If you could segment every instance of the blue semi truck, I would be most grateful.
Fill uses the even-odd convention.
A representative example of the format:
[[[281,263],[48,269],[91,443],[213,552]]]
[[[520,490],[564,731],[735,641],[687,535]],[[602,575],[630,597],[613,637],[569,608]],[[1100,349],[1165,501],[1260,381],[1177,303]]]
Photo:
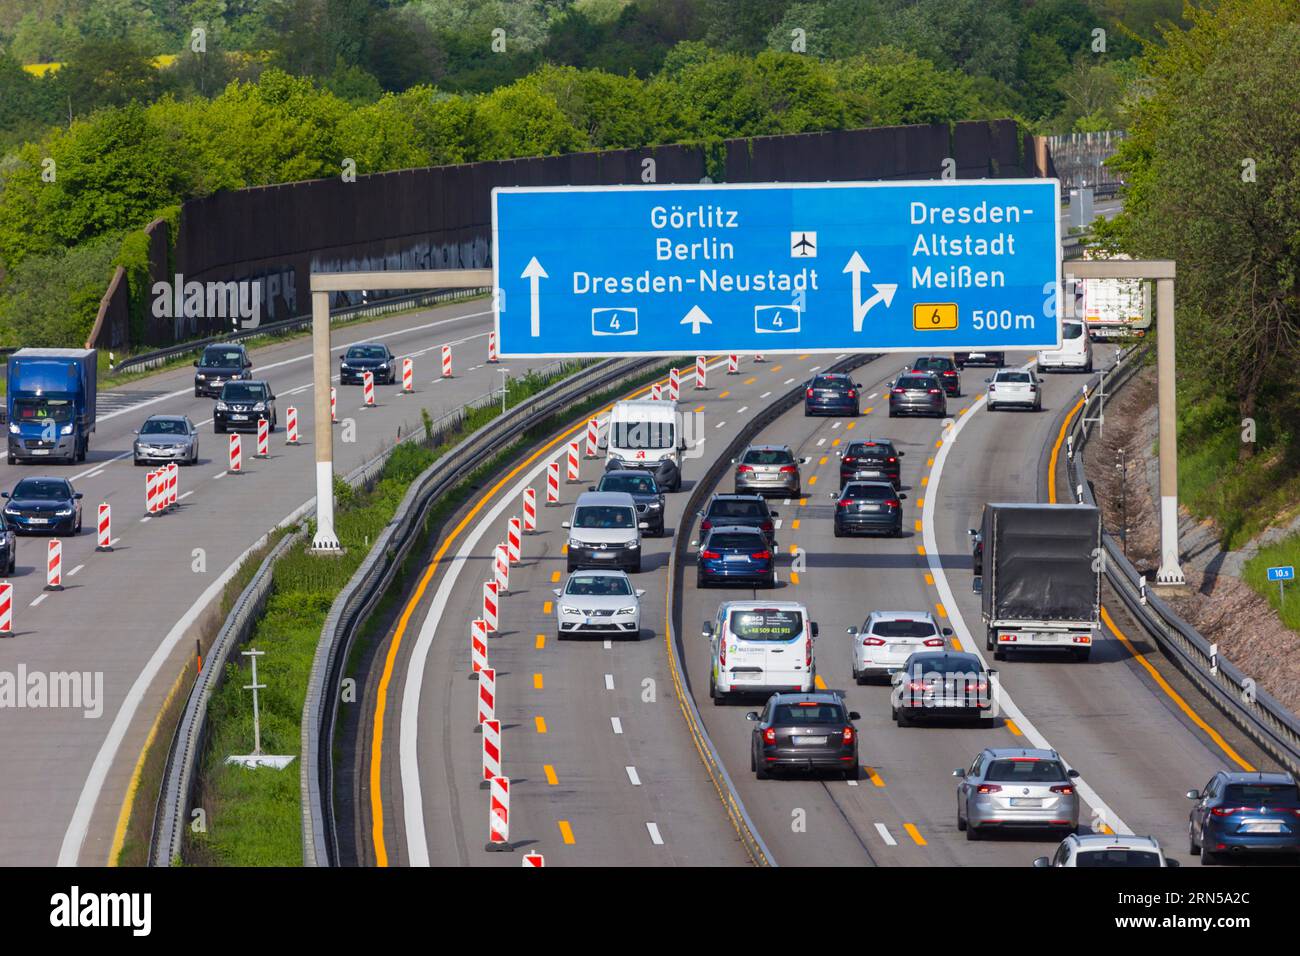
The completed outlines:
[[[69,463],[84,461],[96,423],[97,351],[93,349],[23,348],[8,357],[7,377],[8,463],[59,460]]]

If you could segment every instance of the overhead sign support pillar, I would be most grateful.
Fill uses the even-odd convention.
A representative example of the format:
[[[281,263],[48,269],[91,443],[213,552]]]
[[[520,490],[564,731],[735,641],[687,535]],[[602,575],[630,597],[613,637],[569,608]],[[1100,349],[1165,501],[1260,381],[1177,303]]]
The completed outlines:
[[[311,275],[314,403],[315,420],[316,502],[317,527],[310,550],[323,554],[339,553],[341,549],[334,525],[332,427],[330,404],[331,379],[329,293],[337,291],[367,291],[468,288],[492,288],[492,270],[439,270],[315,273]]]

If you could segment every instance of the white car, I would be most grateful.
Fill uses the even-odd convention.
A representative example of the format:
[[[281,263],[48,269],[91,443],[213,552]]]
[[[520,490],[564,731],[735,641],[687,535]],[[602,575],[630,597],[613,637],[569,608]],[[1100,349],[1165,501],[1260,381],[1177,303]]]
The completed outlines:
[[[633,587],[627,574],[620,570],[593,569],[572,573],[563,587],[552,589],[556,597],[555,608],[558,639],[571,635],[627,636],[640,638],[640,597],[646,592]]]
[[[1052,857],[1038,857],[1033,862],[1034,867],[1106,867],[1119,868],[1142,867],[1178,867],[1178,861],[1166,857],[1158,841],[1154,837],[1130,835],[1125,836],[1101,833],[1072,834],[1063,840]]]
[[[985,380],[987,387],[987,406],[990,411],[1000,408],[1013,407],[1027,408],[1033,411],[1041,411],[1041,384],[1032,371],[1016,369],[999,370],[995,375]]]
[[[711,644],[710,696],[716,706],[736,695],[760,695],[765,698],[775,692],[810,693],[815,685],[814,640],[818,633],[818,624],[811,620],[805,606],[795,602],[731,601],[720,604],[713,620],[703,622],[702,634]]]
[[[1045,372],[1052,370],[1070,370],[1091,373],[1093,369],[1093,360],[1091,336],[1085,323],[1081,321],[1068,319],[1062,322],[1062,344],[1060,348],[1040,351],[1037,356],[1037,364],[1040,371]]]
[[[941,649],[946,645],[945,637],[952,634],[951,628],[939,626],[931,613],[924,611],[872,611],[860,628],[851,626],[845,630],[853,639],[850,644],[852,673],[857,683],[863,684],[871,677],[883,677],[903,668],[908,658],[915,652],[933,649]]]

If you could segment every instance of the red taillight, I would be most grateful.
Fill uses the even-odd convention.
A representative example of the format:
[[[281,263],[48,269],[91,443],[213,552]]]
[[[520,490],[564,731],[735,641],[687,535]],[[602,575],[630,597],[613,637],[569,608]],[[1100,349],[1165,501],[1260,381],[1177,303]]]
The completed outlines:
[[[812,641],[808,639],[805,643],[805,666],[811,671],[813,660]]]
[[[901,501],[898,499],[889,499],[884,502],[887,506],[896,508],[901,506]]]
[[[944,643],[941,638],[930,638],[923,642],[925,647],[942,647]]]
[[[931,388],[927,390],[929,394],[940,394],[940,389],[935,388]]]
[[[886,642],[880,638],[872,637],[866,637],[863,641],[863,646],[883,646]]]
[[[886,460],[890,463],[897,463],[897,457],[890,457]]]
[[[946,377],[954,377],[957,375],[956,371],[948,370],[941,373]]]
[[[806,398],[812,398],[814,393],[813,394],[813,389],[809,388],[806,391]]]
[[[704,519],[701,524],[701,530],[710,530],[713,526],[712,522],[708,519]]]
[[[741,464],[743,465],[738,466],[737,471],[739,473],[752,473],[754,470],[752,466]]]
[[[773,531],[773,523],[770,521],[766,521],[761,524],[760,529],[764,532],[769,532]]]
[[[757,552],[750,554],[751,559],[764,560],[770,560],[772,556],[770,551],[765,550]]]
[[[977,789],[977,793],[984,794],[999,792],[1003,789],[998,784],[981,784]]]
[[[843,463],[848,464],[854,463],[857,460],[855,456],[847,455],[842,458]]]
[[[900,387],[896,387],[892,389],[892,394],[904,394],[904,389]]]
[[[922,680],[915,680],[908,683],[908,690],[916,692],[924,692],[927,688],[927,683]]]
[[[848,508],[851,503],[852,503],[851,499],[840,499],[837,504],[839,508],[843,509]]]
[[[702,550],[700,553],[700,558],[708,560],[715,560],[721,558],[721,553],[716,551],[708,550]]]
[[[843,744],[847,746],[852,744],[854,739],[854,731],[852,727],[846,725],[843,730],[842,737]]]
[[[1252,808],[1244,807],[1220,807],[1212,808],[1211,813],[1216,816],[1229,816],[1241,812],[1247,812]]]
[[[792,474],[797,472],[797,467],[793,465],[785,465],[780,468],[780,473],[787,474]]]
[[[763,731],[763,739],[765,744],[772,745],[776,745],[776,736],[774,728],[768,728]]]
[[[1050,787],[1050,792],[1066,795],[1072,795],[1075,791],[1074,786],[1069,784],[1060,785]]]
[[[852,398],[856,397],[856,391],[851,389],[847,392],[848,396],[848,397]]]
[[[726,662],[726,644],[725,637],[719,639],[719,665],[721,668],[725,668]]]

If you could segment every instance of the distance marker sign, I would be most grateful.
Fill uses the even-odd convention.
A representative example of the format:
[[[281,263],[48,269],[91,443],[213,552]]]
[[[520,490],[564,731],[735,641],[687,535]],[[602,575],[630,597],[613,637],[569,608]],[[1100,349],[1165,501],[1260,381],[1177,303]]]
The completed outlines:
[[[1061,339],[1056,306],[1060,285],[1059,184],[1055,179],[855,183],[499,188],[492,191],[496,323],[501,355],[509,357],[726,353],[999,350],[1059,347]]]

